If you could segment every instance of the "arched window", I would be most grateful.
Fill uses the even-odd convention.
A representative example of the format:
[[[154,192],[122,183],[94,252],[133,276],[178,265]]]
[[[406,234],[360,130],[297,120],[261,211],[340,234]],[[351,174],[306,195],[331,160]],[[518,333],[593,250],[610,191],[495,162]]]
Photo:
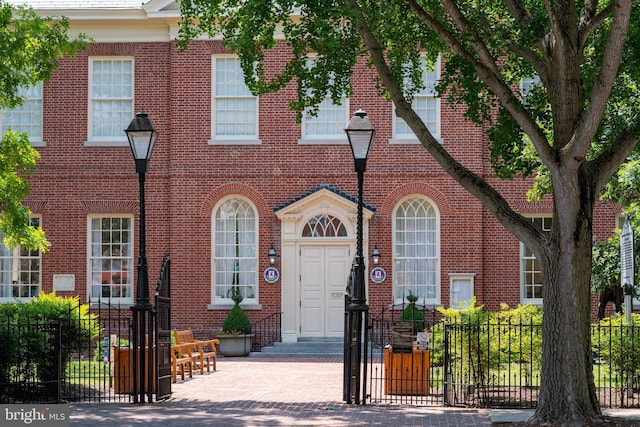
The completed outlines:
[[[394,300],[399,303],[410,293],[419,297],[418,303],[439,303],[440,296],[439,259],[439,224],[437,211],[433,205],[425,199],[417,197],[412,197],[401,202],[397,207],[394,214]]]
[[[238,290],[245,301],[251,301],[256,302],[258,293],[257,264],[257,220],[255,208],[247,201],[237,198],[231,198],[220,204],[215,208],[213,225],[214,246],[213,250],[215,298],[216,302],[230,302],[234,289]]]
[[[310,219],[305,226],[302,232],[302,237],[347,237],[347,232],[345,227],[337,217],[325,214],[317,215]]]

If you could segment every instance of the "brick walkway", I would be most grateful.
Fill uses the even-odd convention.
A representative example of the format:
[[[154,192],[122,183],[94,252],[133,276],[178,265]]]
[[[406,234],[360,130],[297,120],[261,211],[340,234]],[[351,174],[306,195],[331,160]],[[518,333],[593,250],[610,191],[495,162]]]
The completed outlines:
[[[170,426],[402,426],[492,426],[488,413],[484,410],[378,405],[356,406],[342,403],[342,361],[322,359],[279,360],[256,358],[219,358],[217,372],[203,375],[194,375],[193,379],[172,385],[173,394],[169,401],[142,405],[124,404],[79,404],[71,406],[70,419],[72,426],[141,426],[145,425]]]

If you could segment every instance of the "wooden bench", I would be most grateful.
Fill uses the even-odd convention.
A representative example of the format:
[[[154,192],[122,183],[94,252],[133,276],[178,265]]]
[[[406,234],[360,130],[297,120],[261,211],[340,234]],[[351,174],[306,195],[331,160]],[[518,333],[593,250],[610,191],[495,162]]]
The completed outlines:
[[[188,350],[191,357],[193,365],[195,369],[200,369],[200,373],[204,374],[205,365],[208,373],[212,364],[214,372],[217,368],[217,350],[216,345],[220,344],[218,339],[204,340],[195,340],[191,329],[179,331],[175,328],[173,331],[176,344],[183,345],[188,345],[192,346]]]
[[[178,372],[179,372],[183,381],[185,380],[185,375],[188,371],[189,378],[193,378],[193,372],[192,359],[190,355],[189,348],[192,346],[187,344],[187,345],[171,345],[172,371],[172,375],[173,383],[177,383],[177,376]]]

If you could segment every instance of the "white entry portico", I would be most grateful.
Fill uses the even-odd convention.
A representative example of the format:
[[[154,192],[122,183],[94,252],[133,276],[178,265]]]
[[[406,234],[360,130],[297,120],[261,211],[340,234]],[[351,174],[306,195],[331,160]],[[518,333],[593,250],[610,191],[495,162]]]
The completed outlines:
[[[345,291],[348,278],[355,253],[357,216],[357,201],[327,185],[322,185],[314,191],[278,209],[275,213],[281,222],[281,281],[282,337],[283,342],[296,342],[299,337],[343,337]],[[374,211],[365,207],[363,211],[363,249],[368,254],[368,222]]]

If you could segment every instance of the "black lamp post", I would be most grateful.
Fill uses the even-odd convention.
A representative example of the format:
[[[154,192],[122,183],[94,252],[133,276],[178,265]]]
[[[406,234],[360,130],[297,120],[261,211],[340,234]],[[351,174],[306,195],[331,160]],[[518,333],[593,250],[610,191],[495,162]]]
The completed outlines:
[[[348,403],[364,404],[366,395],[366,381],[361,381],[361,372],[366,380],[366,349],[368,345],[367,334],[362,333],[368,322],[368,307],[365,294],[365,266],[363,252],[363,187],[364,175],[368,155],[375,131],[365,111],[358,109],[345,130],[351,147],[358,179],[357,237],[357,247],[351,275],[352,295],[350,302],[346,308],[347,323],[345,333],[345,344],[349,342],[349,349],[345,348],[345,373],[343,394]],[[364,364],[362,357],[364,348]],[[365,369],[360,369],[363,364]],[[364,346],[362,342],[364,334]]]
[[[149,295],[148,270],[146,255],[145,220],[145,208],[144,189],[145,175],[150,157],[158,135],[146,112],[140,111],[125,130],[135,161],[136,171],[139,175],[139,202],[140,206],[139,233],[139,256],[137,268],[137,284],[135,304],[131,307],[133,318],[133,380],[134,403],[144,403],[146,389],[148,401],[152,402],[153,367],[151,363],[153,330],[151,319],[151,312],[152,308]],[[147,383],[145,386],[145,365],[147,365]]]

